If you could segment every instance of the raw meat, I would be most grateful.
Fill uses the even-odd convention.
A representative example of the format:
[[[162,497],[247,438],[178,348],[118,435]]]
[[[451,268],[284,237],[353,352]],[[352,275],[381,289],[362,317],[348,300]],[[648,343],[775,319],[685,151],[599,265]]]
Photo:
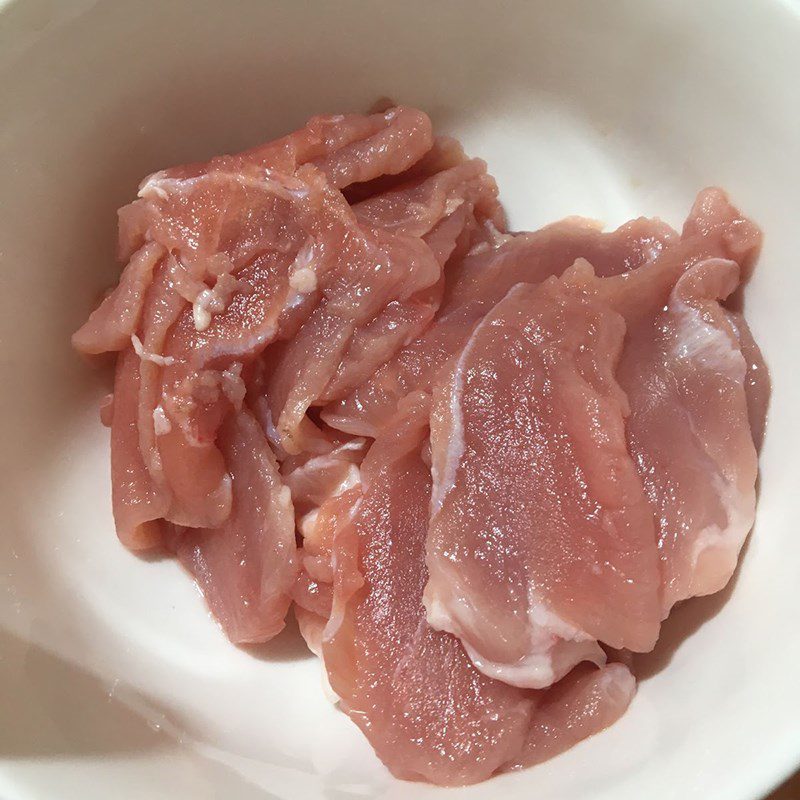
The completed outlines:
[[[398,400],[414,389],[429,389],[438,372],[463,346],[474,326],[517,282],[537,283],[552,275],[559,275],[579,257],[588,258],[602,274],[609,275],[632,270],[654,257],[679,237],[676,232],[658,220],[635,220],[610,233],[602,233],[597,225],[588,220],[572,219],[548,226],[535,233],[499,237],[493,229],[454,270],[436,319],[420,338],[411,343],[348,396],[327,406],[321,415],[331,425],[354,435],[375,436],[395,412]]]
[[[433,487],[427,561],[430,577],[424,596],[430,624],[460,637],[477,668],[514,685],[542,688],[553,684],[581,660],[606,661],[597,639],[617,648],[649,651],[656,641],[660,624],[658,560],[652,513],[625,440],[626,397],[614,378],[625,331],[623,319],[606,305],[571,290],[554,277],[537,287],[518,283],[479,324],[437,392],[431,432]]]
[[[101,421],[111,429],[112,506],[118,537],[129,549],[171,552],[192,575],[225,635],[238,645],[267,641],[281,631],[292,606],[302,637],[323,662],[323,691],[356,722],[394,776],[452,786],[467,784],[546,760],[615,722],[636,693],[630,653],[650,649],[673,603],[720,589],[729,579],[755,515],[756,451],[762,440],[770,391],[768,369],[743,315],[737,288],[752,270],[761,234],[716,188],[701,191],[680,234],[658,219],[636,219],[607,234],[592,220],[571,217],[532,233],[509,232],[495,181],[482,160],[469,157],[455,139],[436,137],[424,112],[381,101],[375,113],[315,117],[296,132],[244,152],[155,172],[140,184],[138,198],[119,211],[119,256],[128,266],[72,341],[82,354],[116,353],[115,391],[101,402]]]
[[[545,759],[613,722],[626,708],[635,687],[631,675],[622,664],[593,672],[551,694],[542,695],[487,678],[475,669],[456,638],[428,627],[421,598],[426,576],[424,556],[431,483],[430,472],[421,454],[427,430],[427,399],[419,394],[411,396],[387,433],[374,444],[362,467],[364,490],[355,513],[335,534],[337,572],[334,594],[334,613],[322,637],[322,653],[329,679],[343,709],[358,724],[384,762],[397,777],[457,786],[488,778],[495,771]]]
[[[281,480],[276,460],[258,423],[248,411],[240,411],[227,419],[220,428],[219,443],[226,465],[232,476],[232,507],[230,515],[219,527],[184,531],[175,547],[179,559],[194,576],[212,612],[231,641],[237,643],[250,643],[268,640],[282,630],[296,574],[294,515],[290,490]]]
[[[760,233],[716,190],[701,193],[684,228],[681,242],[650,265],[620,278],[596,279],[586,264],[574,268],[569,282],[604,299],[625,317],[628,336],[617,376],[630,404],[627,432],[629,450],[636,461],[655,515],[662,572],[662,614],[665,618],[674,603],[689,597],[716,592],[726,584],[736,566],[739,552],[754,521],[757,460],[751,427],[751,415],[759,436],[768,390],[762,378],[748,396],[748,366],[728,314],[719,304],[738,287],[741,263],[747,269],[760,245]],[[751,348],[751,375],[761,356]]]

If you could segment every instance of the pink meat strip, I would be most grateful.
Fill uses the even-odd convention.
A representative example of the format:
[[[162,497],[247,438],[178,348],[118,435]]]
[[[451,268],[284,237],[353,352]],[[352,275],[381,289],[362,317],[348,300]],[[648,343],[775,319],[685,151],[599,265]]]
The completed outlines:
[[[266,641],[282,630],[297,570],[295,554],[294,513],[290,492],[281,479],[276,460],[258,423],[248,411],[240,411],[228,417],[220,429],[219,446],[232,477],[232,512],[219,527],[199,530],[185,530],[176,543],[177,556],[195,578],[212,612],[231,642],[242,644]]]
[[[742,268],[746,270],[760,247],[760,231],[734,208],[720,190],[707,190],[699,196],[686,223],[680,244],[651,265],[619,278],[601,280],[593,277],[587,265],[576,265],[571,282],[611,304],[627,321],[627,340],[617,376],[630,404],[627,432],[629,449],[636,461],[655,515],[663,586],[661,615],[665,617],[675,602],[694,596],[715,593],[728,582],[754,518],[757,458],[753,435],[759,436],[770,386],[760,356],[743,338],[747,333],[732,326],[730,314],[719,304],[737,289]],[[761,376],[753,390],[753,368],[761,365]]]

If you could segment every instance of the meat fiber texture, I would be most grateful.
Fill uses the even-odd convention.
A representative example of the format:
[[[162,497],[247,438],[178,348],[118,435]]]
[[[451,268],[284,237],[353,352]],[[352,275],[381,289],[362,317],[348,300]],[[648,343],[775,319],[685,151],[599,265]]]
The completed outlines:
[[[486,163],[466,155],[456,140],[435,135],[424,112],[394,105],[378,113],[317,117],[292,134],[242,153],[153,173],[140,184],[138,198],[119,211],[119,255],[126,265],[117,283],[72,340],[84,354],[117,353],[114,393],[102,403],[101,418],[111,429],[112,504],[118,537],[129,549],[170,551],[194,577],[222,631],[236,644],[264,642],[279,634],[292,607],[308,647],[322,659],[328,693],[357,724],[393,775],[405,779],[460,786],[544,761],[603,729],[622,715],[636,692],[629,654],[651,650],[674,603],[720,590],[731,577],[754,519],[758,448],[763,436],[770,389],[768,371],[744,316],[728,301],[751,272],[761,234],[716,188],[701,191],[680,233],[658,219],[639,218],[607,233],[594,221],[572,217],[529,233],[510,232]]]

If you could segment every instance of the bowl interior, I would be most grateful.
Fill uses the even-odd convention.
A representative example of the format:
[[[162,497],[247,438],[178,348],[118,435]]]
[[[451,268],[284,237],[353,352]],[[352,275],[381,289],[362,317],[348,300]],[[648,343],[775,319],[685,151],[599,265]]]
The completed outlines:
[[[114,260],[115,210],[134,195],[139,178],[158,168],[240,149],[291,130],[314,113],[363,110],[382,95],[427,109],[440,131],[457,134],[471,153],[487,159],[516,228],[534,228],[569,214],[585,214],[615,225],[637,215],[658,215],[679,226],[699,188],[717,183],[766,230],[766,245],[745,299],[746,312],[771,368],[774,390],[762,463],[759,521],[740,570],[728,591],[675,609],[656,652],[640,662],[644,679],[630,712],[614,728],[535,770],[502,777],[449,795],[555,798],[757,798],[800,760],[800,688],[792,673],[800,655],[800,606],[797,602],[800,430],[794,416],[800,399],[794,295],[800,289],[795,238],[800,189],[800,13],[788,0],[559,2],[355,2],[116,2],[20,0],[0,8],[0,105],[6,113],[0,140],[0,252],[4,285],[0,295],[0,464],[0,506],[7,521],[0,542],[0,758],[0,795],[9,800],[47,796],[105,799],[111,785],[119,798],[401,798],[413,787],[392,780],[355,727],[323,699],[318,668],[292,626],[270,645],[245,651],[230,646],[209,618],[195,589],[173,561],[135,558],[116,542],[110,512],[107,432],[98,424],[97,403],[109,385],[109,372],[86,365],[69,350],[68,337],[120,271]],[[442,791],[416,785],[418,798],[439,796]]]

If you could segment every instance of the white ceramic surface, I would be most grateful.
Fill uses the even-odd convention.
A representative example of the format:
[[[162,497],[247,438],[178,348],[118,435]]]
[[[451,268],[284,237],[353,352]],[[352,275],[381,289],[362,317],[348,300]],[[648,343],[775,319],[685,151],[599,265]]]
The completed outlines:
[[[800,6],[791,0],[484,2],[441,0],[257,2],[18,0],[0,10],[0,465],[0,796],[5,800],[205,799],[419,797],[656,800],[749,800],[760,796],[800,762],[800,544],[798,327],[800,176]],[[461,135],[470,152],[486,157],[517,227],[534,227],[574,212],[616,223],[642,213],[680,224],[698,188],[720,184],[764,227],[767,245],[746,299],[747,314],[771,367],[774,383],[757,526],[733,590],[676,610],[629,713],[614,728],[544,766],[455,793],[392,781],[354,725],[325,702],[317,668],[293,629],[254,653],[227,644],[188,579],[173,562],[139,560],[116,543],[110,514],[107,433],[98,423],[97,404],[108,379],[70,353],[68,337],[119,270],[113,259],[116,208],[133,196],[139,177],[157,168],[251,145],[291,129],[313,113],[363,109],[382,94],[428,110],[440,128]]]

